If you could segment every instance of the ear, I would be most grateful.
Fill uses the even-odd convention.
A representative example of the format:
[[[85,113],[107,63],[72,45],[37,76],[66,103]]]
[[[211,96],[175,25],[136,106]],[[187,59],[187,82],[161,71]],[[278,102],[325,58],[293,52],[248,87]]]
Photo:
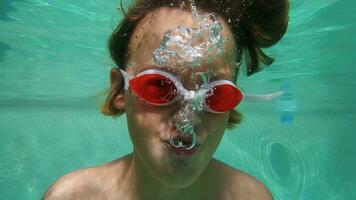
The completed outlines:
[[[116,96],[113,102],[113,103],[116,109],[121,110],[125,110],[125,103],[124,96],[121,92],[120,94]]]
[[[123,78],[121,74],[118,70],[118,69],[114,67],[114,68],[111,69],[110,74],[110,89],[112,94],[115,95],[113,102],[114,107],[119,110],[125,110],[124,90],[123,79]],[[120,90],[122,91],[119,91]]]

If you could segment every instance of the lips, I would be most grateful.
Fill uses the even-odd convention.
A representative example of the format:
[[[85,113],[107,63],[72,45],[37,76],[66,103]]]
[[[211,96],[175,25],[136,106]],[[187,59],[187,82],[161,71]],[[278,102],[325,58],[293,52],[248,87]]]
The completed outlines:
[[[192,149],[187,149],[183,147],[179,147],[177,148],[168,143],[167,141],[166,144],[168,147],[171,153],[174,153],[175,155],[184,156],[191,156],[197,153],[200,148],[201,145],[200,144],[196,144]]]

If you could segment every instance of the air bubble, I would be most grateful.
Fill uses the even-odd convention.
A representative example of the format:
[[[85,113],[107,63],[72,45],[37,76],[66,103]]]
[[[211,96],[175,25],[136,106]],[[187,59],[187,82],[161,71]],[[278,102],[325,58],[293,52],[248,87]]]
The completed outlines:
[[[180,26],[172,30],[166,32],[161,42],[160,48],[154,50],[153,55],[153,59],[156,64],[161,66],[182,68],[189,67],[194,68],[201,65],[204,59],[207,58],[207,62],[210,63],[214,61],[217,56],[221,55],[224,51],[223,46],[224,40],[221,34],[222,29],[221,24],[213,13],[201,15],[196,19],[199,26],[198,28],[193,28],[182,26]]]

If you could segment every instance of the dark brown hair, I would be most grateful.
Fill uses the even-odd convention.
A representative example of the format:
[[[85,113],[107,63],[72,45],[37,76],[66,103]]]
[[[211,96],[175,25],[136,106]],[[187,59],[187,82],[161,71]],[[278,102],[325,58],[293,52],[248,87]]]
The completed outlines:
[[[267,48],[272,46],[278,42],[286,32],[288,22],[289,0],[195,0],[196,9],[205,12],[213,12],[227,21],[233,34],[238,54],[235,61],[240,63],[243,56],[247,74],[249,76],[261,70],[263,65],[267,66],[272,64],[273,59],[265,54],[261,48]],[[119,68],[125,69],[128,53],[128,47],[131,36],[140,20],[145,17],[148,13],[159,8],[166,7],[190,10],[190,0],[136,0],[126,13],[123,8],[121,0],[121,10],[124,14],[124,18],[111,35],[109,41],[109,48],[112,59]],[[124,111],[116,109],[113,103],[116,96],[122,92],[123,88],[123,82],[120,78],[120,82],[111,83],[108,96],[102,107],[102,113],[111,116],[120,116]],[[227,128],[232,128],[241,121],[242,115],[238,112],[234,110],[230,112],[229,121]],[[238,73],[237,71],[235,75],[235,81]]]

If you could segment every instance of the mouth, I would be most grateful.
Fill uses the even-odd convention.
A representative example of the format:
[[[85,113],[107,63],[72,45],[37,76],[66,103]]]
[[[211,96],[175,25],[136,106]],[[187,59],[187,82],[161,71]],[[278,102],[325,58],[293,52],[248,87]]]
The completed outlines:
[[[196,144],[192,147],[191,148],[193,140],[191,135],[177,135],[176,136],[172,136],[171,141],[167,140],[164,141],[165,144],[169,149],[171,153],[181,156],[191,156],[196,154],[200,148],[201,144],[196,142]],[[181,145],[177,145],[180,143],[181,143]]]

